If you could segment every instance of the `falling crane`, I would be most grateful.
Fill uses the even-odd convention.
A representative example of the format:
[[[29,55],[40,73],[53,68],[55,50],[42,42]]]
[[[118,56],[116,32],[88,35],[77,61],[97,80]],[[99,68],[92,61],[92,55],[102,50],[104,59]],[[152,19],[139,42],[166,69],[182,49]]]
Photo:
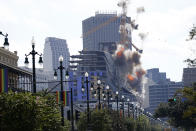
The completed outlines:
[[[142,53],[143,51],[143,50],[138,48],[135,44],[132,43],[131,36],[131,30],[133,29],[137,30],[138,28],[138,24],[135,24],[135,20],[131,21],[131,24],[127,23],[126,24],[127,14],[127,8],[128,0],[123,0],[118,3],[119,8],[120,7],[122,7],[121,21],[119,29],[120,37],[120,44],[124,45],[125,47],[126,48],[130,48],[128,47],[133,46],[137,52]],[[112,22],[117,20],[119,18],[118,16],[114,16],[103,23],[95,27],[94,27],[88,31],[84,33],[81,37],[82,38],[84,38],[100,29],[106,26]],[[143,8],[142,12],[144,10]]]

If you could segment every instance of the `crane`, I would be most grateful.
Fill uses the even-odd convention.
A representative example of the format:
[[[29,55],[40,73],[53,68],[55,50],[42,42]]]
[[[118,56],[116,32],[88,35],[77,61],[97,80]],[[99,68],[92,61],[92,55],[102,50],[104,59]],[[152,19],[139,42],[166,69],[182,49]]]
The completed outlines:
[[[128,0],[123,0],[119,2],[118,5],[120,7],[122,7],[121,23],[120,25],[119,30],[121,37],[120,44],[124,44],[126,40],[127,42],[128,41],[128,43],[134,47],[137,52],[141,53],[144,51],[140,49],[134,44],[133,44],[131,40],[128,40],[127,40],[127,36],[132,34],[130,33],[131,34],[127,33],[126,21],[127,15],[126,17],[127,11],[127,4]],[[120,17],[118,16],[114,16],[103,23],[95,27],[94,27],[88,31],[84,33],[81,37],[82,38],[86,37],[91,34],[104,27],[114,21],[118,19]],[[138,29],[138,24],[135,24],[135,20],[131,21],[131,25],[130,23],[132,29]],[[126,47],[128,47],[127,45]]]

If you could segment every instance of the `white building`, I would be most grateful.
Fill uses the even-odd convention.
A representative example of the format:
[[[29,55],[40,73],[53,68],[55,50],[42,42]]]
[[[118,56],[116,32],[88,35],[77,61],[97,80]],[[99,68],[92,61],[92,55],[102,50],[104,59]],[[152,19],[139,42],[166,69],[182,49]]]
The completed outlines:
[[[66,69],[68,67],[69,63],[70,54],[69,51],[66,40],[53,37],[47,37],[45,40],[45,44],[44,48],[43,59],[44,63],[43,64],[44,71],[54,71],[55,68],[56,70],[59,65],[59,56],[62,55],[63,57],[63,65]]]
[[[63,70],[63,80],[65,80],[65,72],[69,65],[70,54],[69,51],[66,40],[64,39],[57,38],[53,37],[47,37],[45,40],[44,50],[43,55],[43,62],[44,60],[43,66],[44,72],[47,73],[48,76],[50,76],[50,79],[47,80],[52,81],[53,81],[54,70],[59,68],[58,67],[60,66],[59,57],[60,56],[62,55],[63,57],[63,67],[65,67],[65,70]],[[49,83],[48,87],[51,88],[55,87],[56,85],[56,83]],[[57,70],[57,80],[60,80],[60,72],[61,71]],[[53,90],[60,90],[60,86],[58,86],[58,87]]]

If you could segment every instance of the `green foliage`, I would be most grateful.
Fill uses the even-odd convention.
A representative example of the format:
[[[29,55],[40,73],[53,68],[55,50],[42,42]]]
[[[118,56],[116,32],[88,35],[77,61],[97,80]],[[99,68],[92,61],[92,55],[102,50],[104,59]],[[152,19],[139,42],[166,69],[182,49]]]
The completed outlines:
[[[87,114],[85,113],[80,113],[80,117],[78,122],[77,123],[77,128],[81,131],[86,131],[87,127]]]
[[[117,111],[110,110],[110,114],[112,121],[112,125],[113,131],[127,131],[127,127],[126,127],[124,118],[123,118],[119,115]]]
[[[146,116],[142,115],[141,115],[137,118],[136,123],[136,131],[143,131],[146,130],[144,131],[150,130],[150,122],[149,120]]]
[[[71,122],[68,120],[64,119],[64,127],[62,128],[63,130],[61,131],[70,131],[71,127]]]
[[[47,96],[43,97],[42,94],[38,94],[34,95],[30,93],[18,93],[10,92],[8,93],[1,93],[0,96],[0,117],[1,121],[0,126],[2,130],[3,131],[11,131],[16,130],[21,131],[25,130],[32,131],[61,131],[64,129],[61,125],[61,118],[58,105],[57,104],[54,96],[50,95],[45,95]]]
[[[118,111],[109,110],[111,111],[105,110],[93,110],[91,114],[91,119],[89,124],[91,128],[92,131],[152,131],[161,131],[161,126],[157,124],[153,123],[153,125],[151,125],[151,123],[147,117],[143,115],[141,115],[135,120],[131,117],[124,117],[126,118],[120,117],[120,115],[116,112]],[[82,113],[78,122],[77,125],[79,131],[86,131],[87,129],[87,115],[86,113]]]
[[[170,124],[176,127],[188,128],[192,128],[196,127],[196,90],[195,91],[196,86],[194,83],[193,87],[186,87],[183,89],[177,92],[175,96],[174,96],[176,99],[176,101],[168,103],[161,103],[157,109],[156,109],[154,117],[168,117],[169,119]]]
[[[152,125],[151,127],[151,131],[162,131],[162,129],[160,125]]]
[[[93,131],[112,131],[111,123],[111,119],[107,112],[107,110],[95,110],[91,112],[91,119],[89,125]],[[80,118],[77,125],[79,130],[82,131],[86,131],[87,127],[87,116],[86,118],[87,114],[86,113],[82,113],[80,116]]]
[[[154,115],[156,118],[161,117],[167,117],[168,115],[168,110],[169,112],[168,107],[169,109],[168,104],[169,103],[160,103],[158,107],[155,111],[155,114]]]
[[[111,120],[111,118],[107,112],[107,110],[94,110],[91,115],[91,121],[90,123],[92,126],[93,131],[112,131]]]
[[[131,118],[125,118],[125,119],[124,123],[128,131],[134,131],[136,127],[136,122],[133,118],[129,117]]]

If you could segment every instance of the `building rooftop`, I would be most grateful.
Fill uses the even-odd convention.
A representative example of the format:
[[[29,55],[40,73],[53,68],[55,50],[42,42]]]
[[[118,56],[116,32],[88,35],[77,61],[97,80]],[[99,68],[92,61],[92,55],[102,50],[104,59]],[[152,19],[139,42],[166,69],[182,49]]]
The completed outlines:
[[[117,16],[117,11],[96,11],[95,14],[95,16]]]

